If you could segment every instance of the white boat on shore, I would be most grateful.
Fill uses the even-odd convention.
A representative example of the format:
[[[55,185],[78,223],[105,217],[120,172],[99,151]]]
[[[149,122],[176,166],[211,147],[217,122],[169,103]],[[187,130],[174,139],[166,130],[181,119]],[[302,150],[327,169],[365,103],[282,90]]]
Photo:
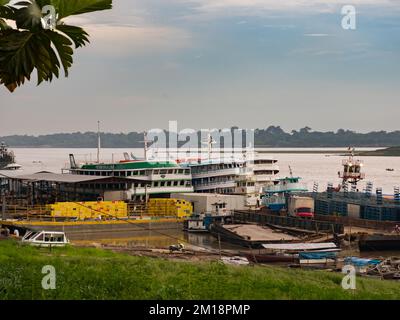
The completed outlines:
[[[46,247],[62,247],[70,243],[66,236],[64,232],[50,231],[42,231],[28,231],[22,239],[22,242],[35,246]]]

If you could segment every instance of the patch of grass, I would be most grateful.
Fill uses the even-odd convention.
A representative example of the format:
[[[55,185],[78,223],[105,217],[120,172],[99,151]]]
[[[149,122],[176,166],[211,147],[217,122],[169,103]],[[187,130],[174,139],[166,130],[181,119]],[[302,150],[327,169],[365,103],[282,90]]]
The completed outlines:
[[[199,263],[170,261],[163,259],[131,256],[100,249],[67,247],[54,249],[30,247],[14,241],[0,241],[0,299],[366,299],[400,299],[400,284],[395,282],[357,278],[357,289],[354,293],[341,289],[342,275],[323,271],[309,271],[276,267],[246,266],[227,266],[217,262],[209,262]],[[56,290],[43,290],[41,284],[43,276],[41,270],[44,265],[53,265],[56,270]]]

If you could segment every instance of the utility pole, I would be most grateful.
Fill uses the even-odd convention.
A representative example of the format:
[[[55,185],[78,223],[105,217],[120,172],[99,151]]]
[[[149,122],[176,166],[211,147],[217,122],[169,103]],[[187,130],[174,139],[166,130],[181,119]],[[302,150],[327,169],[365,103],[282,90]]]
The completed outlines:
[[[5,191],[1,189],[0,188],[1,193],[2,203],[2,220],[6,220],[6,200]]]

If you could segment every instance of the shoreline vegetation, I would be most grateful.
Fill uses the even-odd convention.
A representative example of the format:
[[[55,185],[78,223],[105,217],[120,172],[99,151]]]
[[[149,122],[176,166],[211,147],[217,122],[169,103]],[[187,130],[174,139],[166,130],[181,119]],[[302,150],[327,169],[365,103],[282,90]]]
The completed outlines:
[[[333,299],[400,299],[400,286],[397,282],[357,277],[357,289],[352,291],[345,290],[341,288],[342,274],[324,271],[314,271],[268,266],[228,266],[216,261],[192,262],[129,255],[125,253],[119,253],[104,249],[70,246],[63,248],[38,248],[24,245],[14,240],[0,240],[0,299],[157,299],[187,299],[191,300],[220,299],[314,299],[322,300]],[[42,269],[46,265],[53,265],[56,271],[56,290],[42,290],[41,283],[43,278]]]
[[[286,132],[279,126],[270,126],[265,129],[254,129],[254,145],[258,148],[346,148],[351,146],[376,148],[389,147],[399,147],[400,135],[400,130],[391,132],[383,131],[375,131],[367,133],[359,133],[349,130],[340,129],[335,132],[331,131],[323,132],[315,131],[308,127],[297,130]],[[75,132],[73,133],[61,133],[41,135],[36,136],[32,135],[12,135],[0,137],[0,141],[3,141],[12,148],[21,147],[46,148],[92,148],[97,146],[97,132]],[[143,132],[131,132],[129,133],[101,133],[102,148],[143,148]],[[198,130],[197,134],[198,147],[204,147],[201,143],[204,139],[204,131],[202,136]],[[179,141],[178,146],[185,145],[188,141]],[[230,127],[232,134],[239,127]],[[246,143],[244,132],[242,138],[243,143]],[[168,138],[169,133],[164,131],[165,134]],[[217,134],[214,139],[218,141]],[[223,136],[222,132],[219,136]]]
[[[370,151],[358,152],[357,155],[360,156],[400,156],[400,147],[388,147],[390,148],[379,149],[374,151]]]

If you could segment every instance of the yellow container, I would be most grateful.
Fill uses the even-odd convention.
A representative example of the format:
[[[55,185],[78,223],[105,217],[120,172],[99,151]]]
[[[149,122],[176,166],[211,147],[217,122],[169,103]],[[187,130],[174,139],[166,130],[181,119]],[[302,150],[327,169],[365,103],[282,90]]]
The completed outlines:
[[[92,219],[100,217],[103,219],[108,219],[126,217],[128,216],[128,211],[127,204],[122,201],[104,201],[100,202],[66,202],[56,203],[49,206],[51,216],[56,217],[75,217],[82,220],[87,219]]]

